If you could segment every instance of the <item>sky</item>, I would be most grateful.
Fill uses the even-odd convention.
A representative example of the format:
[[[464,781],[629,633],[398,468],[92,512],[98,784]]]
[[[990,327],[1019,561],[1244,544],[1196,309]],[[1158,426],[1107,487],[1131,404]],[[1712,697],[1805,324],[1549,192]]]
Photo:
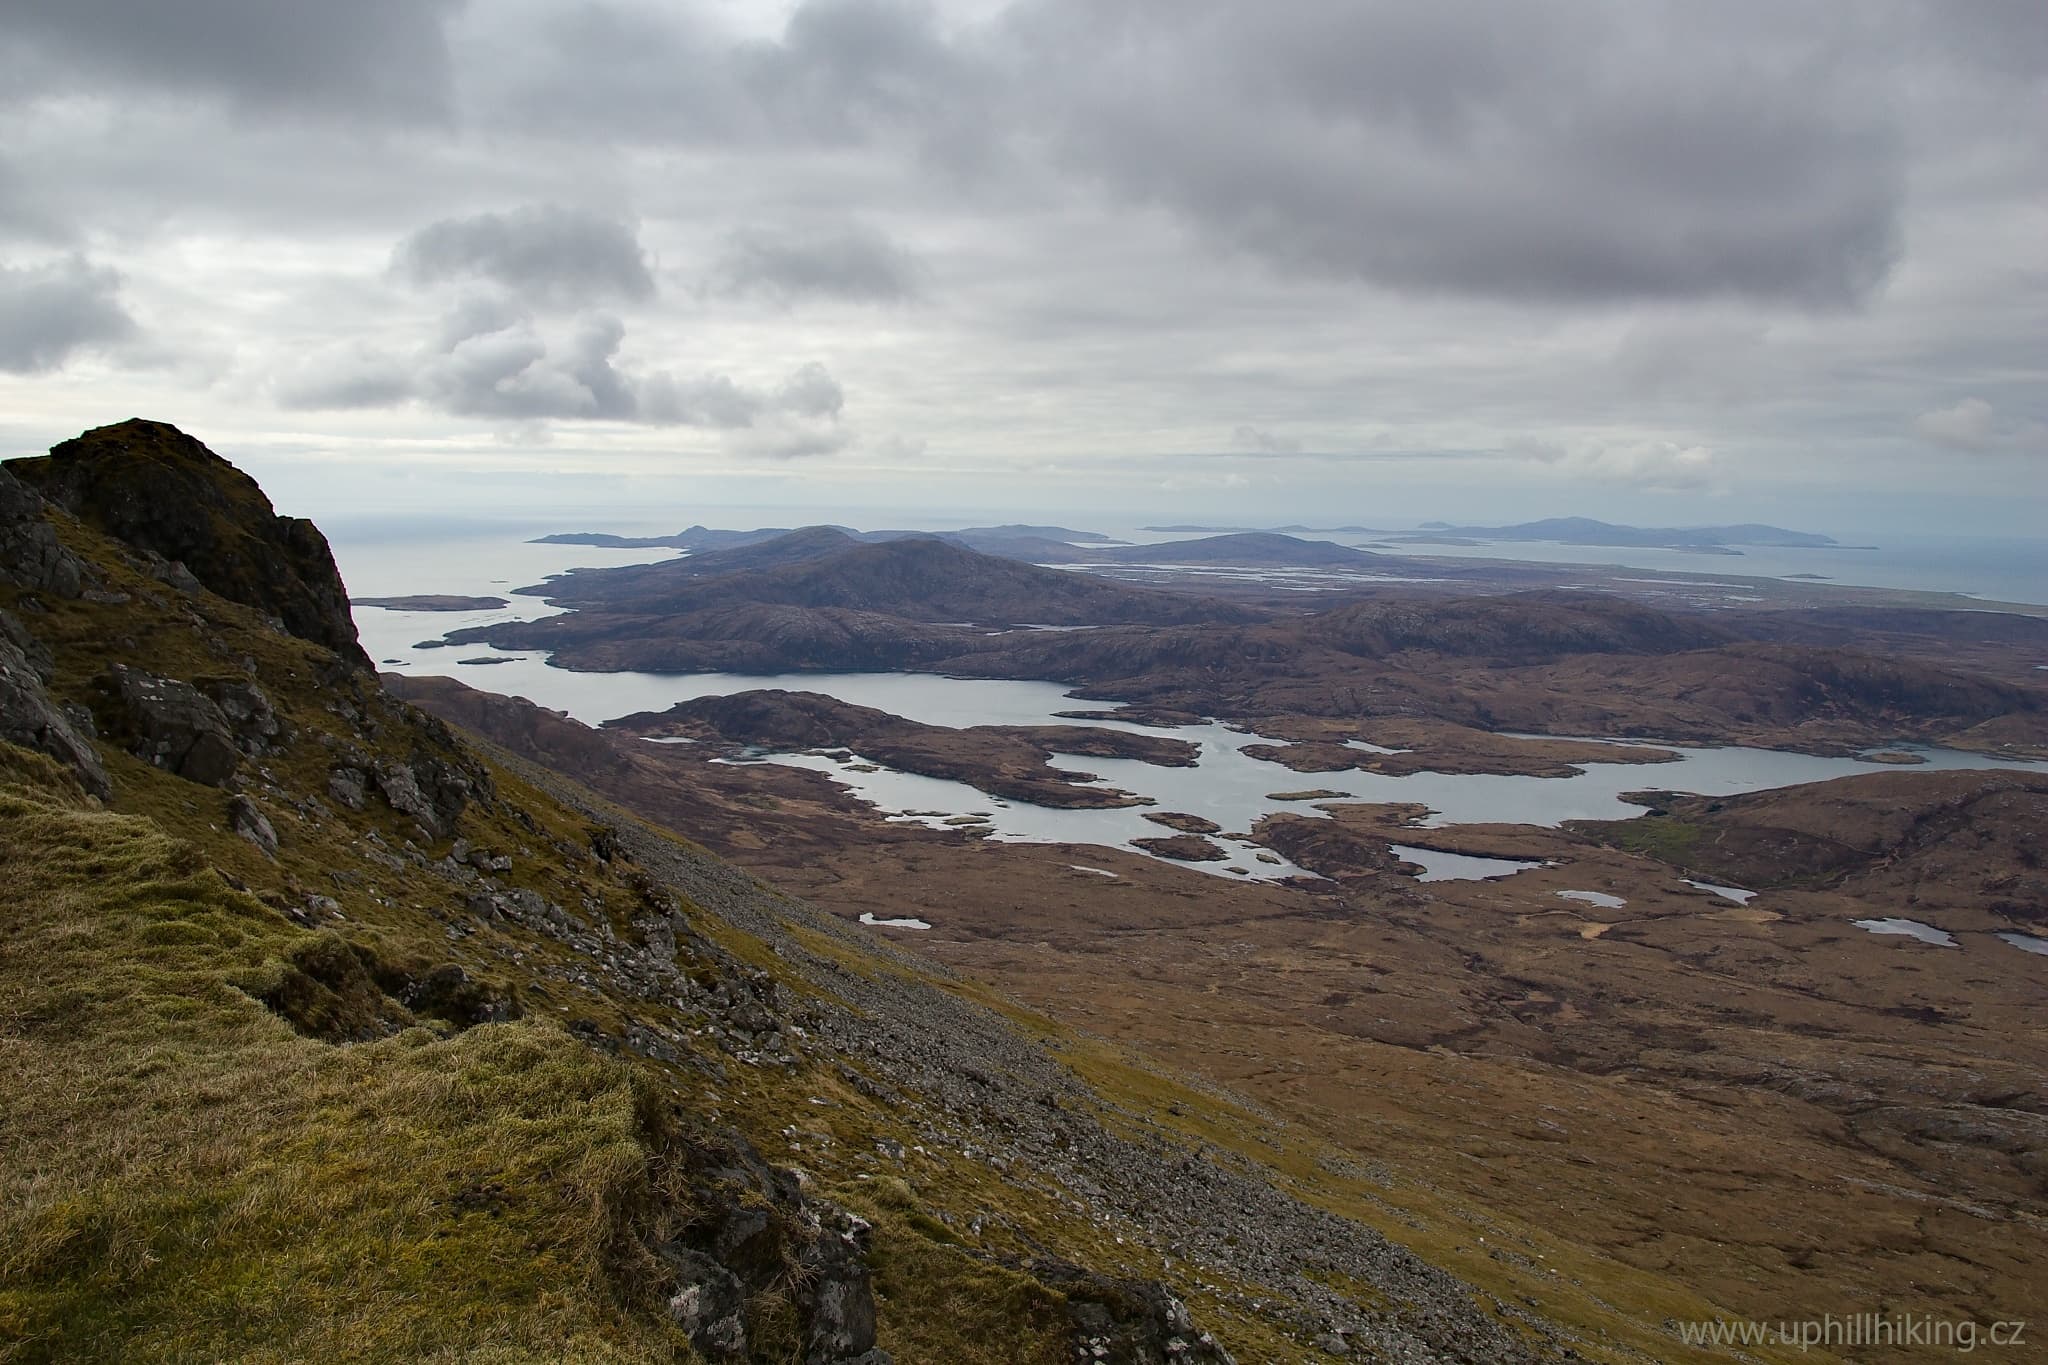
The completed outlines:
[[[1118,525],[1154,516],[1369,524],[1586,514],[1665,525],[1760,519],[1807,527],[2026,535],[2048,526],[2048,14],[2040,0],[1261,0],[801,0],[322,0],[0,0],[0,455],[17,456],[128,415],[176,422],[258,476],[287,510],[316,517],[443,512],[679,526],[734,508],[842,509],[847,521],[1025,514]]]

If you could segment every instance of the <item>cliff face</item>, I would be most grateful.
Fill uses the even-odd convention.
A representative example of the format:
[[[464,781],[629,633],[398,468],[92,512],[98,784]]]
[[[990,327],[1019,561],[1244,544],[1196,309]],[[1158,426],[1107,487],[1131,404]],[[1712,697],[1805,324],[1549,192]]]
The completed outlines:
[[[11,473],[88,526],[130,546],[181,563],[212,592],[280,619],[288,632],[328,648],[357,668],[371,667],[357,640],[344,586],[325,538],[310,521],[278,515],[256,482],[191,437],[169,425],[136,419],[92,430],[54,447],[47,457],[11,462]]]
[[[854,927],[786,898],[685,843],[614,815],[582,790],[480,746],[388,694],[361,662],[325,543],[309,524],[278,517],[253,482],[171,427],[124,422],[0,474],[0,1037],[10,1080],[0,1139],[0,1355],[10,1360],[482,1359],[497,1361],[1128,1362],[1296,1359],[1324,1340],[1399,1359],[1556,1359],[1560,1338],[1531,1314],[1479,1310],[1470,1291],[1358,1224],[1298,1199],[1269,1170],[1193,1138],[1248,1121],[1226,1102],[1155,1075],[1122,1092],[1089,1085],[1062,1057],[1075,1042],[1041,1020],[1026,1030]]]

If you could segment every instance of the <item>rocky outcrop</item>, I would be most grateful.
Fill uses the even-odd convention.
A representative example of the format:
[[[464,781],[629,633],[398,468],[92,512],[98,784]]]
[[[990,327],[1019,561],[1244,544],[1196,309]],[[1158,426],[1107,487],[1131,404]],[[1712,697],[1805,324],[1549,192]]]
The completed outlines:
[[[62,545],[44,515],[44,500],[37,492],[0,467],[0,581],[67,600],[81,595],[86,572],[80,560]]]
[[[205,689],[227,723],[238,748],[247,755],[260,756],[289,741],[291,737],[290,727],[278,714],[268,695],[252,682],[229,681],[210,685]]]
[[[1155,1281],[1113,1278],[1063,1262],[1039,1260],[1025,1266],[1036,1279],[1063,1292],[1074,1331],[1077,1358],[1106,1365],[1236,1365],[1233,1357],[1208,1333],[1198,1328],[1185,1304]]]
[[[353,666],[371,667],[358,642],[344,587],[327,542],[310,521],[278,515],[255,481],[175,427],[160,423],[134,420],[92,430],[53,448],[49,456],[11,462],[8,468],[18,479],[97,530],[170,561],[181,562],[208,590],[279,619],[290,633],[330,648]],[[63,578],[61,563],[50,571]]]
[[[112,734],[139,757],[184,779],[208,786],[222,787],[234,776],[242,756],[228,717],[194,685],[116,664],[102,681]]]
[[[14,617],[0,611],[0,739],[40,752],[66,765],[88,792],[103,798],[110,794],[109,782],[92,739],[92,726],[88,714],[73,715],[54,701],[48,693],[49,662],[46,654]]]
[[[893,1365],[889,1354],[876,1348],[876,1313],[868,1264],[870,1228],[866,1221],[828,1201],[806,1196],[798,1173],[765,1162],[751,1144],[734,1134],[725,1134],[717,1145],[702,1155],[690,1202],[697,1214],[681,1235],[653,1248],[674,1286],[666,1298],[669,1315],[703,1358],[718,1363],[750,1360],[749,1301],[794,1282],[803,1365]]]

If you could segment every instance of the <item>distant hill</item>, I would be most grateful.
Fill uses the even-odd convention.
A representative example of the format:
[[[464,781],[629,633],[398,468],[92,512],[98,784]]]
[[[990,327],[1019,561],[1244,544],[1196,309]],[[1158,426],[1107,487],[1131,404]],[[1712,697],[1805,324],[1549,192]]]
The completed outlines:
[[[1372,553],[1320,540],[1311,541],[1272,532],[1237,532],[1193,540],[1134,546],[1095,552],[1095,559],[1105,562],[1154,564],[1199,564],[1289,567],[1367,566],[1382,558]]]
[[[1170,533],[1229,534],[1266,532],[1290,534],[1382,534],[1375,528],[1353,525],[1322,527],[1294,524],[1275,527],[1255,527],[1188,524],[1149,525],[1140,529],[1150,532]]]
[[[919,537],[946,539],[988,553],[1015,558],[1048,558],[1074,553],[1074,542],[1111,545],[1123,544],[1103,534],[1055,526],[1008,524],[937,532],[900,529],[861,530],[841,525],[803,528],[836,530],[850,541],[879,542]],[[538,537],[528,543],[582,545],[605,548],[673,548],[695,553],[726,550],[764,543],[789,534],[793,528],[758,528],[751,530],[724,530],[697,525],[667,536],[626,536],[597,532],[565,532]]]
[[[1112,538],[1100,533],[1055,526],[1015,524],[964,528],[951,534],[964,538],[1003,539],[1037,539],[1064,542],[1084,542],[1094,544],[1120,544]]]
[[[766,541],[789,533],[792,528],[761,528],[748,531],[715,529],[697,525],[680,532],[664,536],[625,536],[596,532],[555,533],[537,538],[528,543],[582,545],[608,548],[673,548],[695,552],[726,549]]]
[[[653,565],[574,571],[533,590],[557,604],[609,615],[674,618],[741,605],[856,610],[922,623],[971,622],[993,626],[1019,624],[1170,624],[1214,619],[1252,619],[1253,614],[1179,593],[1126,586],[985,553],[935,537],[917,536],[876,543],[856,541],[835,528],[814,526],[767,542]]]
[[[1820,548],[1838,545],[1832,537],[1759,524],[1746,524],[1681,528],[1648,528],[1614,524],[1583,517],[1563,517],[1502,526],[1461,526],[1438,522],[1425,523],[1422,528],[1439,536],[1456,536],[1505,541],[1547,541],[1574,545],[1715,550],[1733,546]]]

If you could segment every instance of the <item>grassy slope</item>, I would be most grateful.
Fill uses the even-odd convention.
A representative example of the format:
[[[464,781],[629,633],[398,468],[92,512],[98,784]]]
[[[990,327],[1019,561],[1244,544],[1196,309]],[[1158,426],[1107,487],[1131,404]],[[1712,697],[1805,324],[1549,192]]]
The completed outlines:
[[[419,1026],[378,1042],[342,1048],[303,1037],[251,996],[286,973],[286,959],[318,938],[225,882],[194,849],[142,818],[84,809],[15,754],[0,806],[0,898],[9,908],[0,990],[9,1003],[3,1046],[17,1109],[4,1141],[0,1323],[18,1359],[356,1358],[478,1351],[502,1360],[664,1358],[680,1341],[648,1317],[623,1312],[603,1268],[608,1248],[651,1200],[658,1171],[638,1117],[634,1077],[557,1029],[522,1022],[444,1037]]]
[[[228,831],[228,793],[188,783],[102,745],[117,795],[104,810],[41,757],[0,744],[0,1067],[10,1078],[9,1122],[0,1126],[0,1360],[244,1359],[689,1360],[686,1339],[666,1323],[640,1246],[690,1219],[680,1177],[705,1081],[687,1068],[605,1057],[560,1024],[617,1032],[629,1020],[687,1030],[694,1019],[565,980],[569,950],[506,924],[455,936],[461,894],[403,856],[420,834],[378,801],[359,814],[299,801],[324,794],[330,739],[363,742],[336,704],[371,712],[371,752],[403,758],[420,737],[402,708],[319,686],[322,651],[271,631],[252,613],[210,597],[188,602],[126,568],[101,538],[65,522],[59,528],[129,602],[61,602],[32,614],[3,586],[0,595],[57,654],[56,696],[86,701],[107,662],[125,661],[179,678],[240,677],[244,658],[299,735],[245,784],[283,837],[275,862]],[[885,1313],[882,1345],[908,1347],[902,1359],[1057,1359],[1057,1298],[1023,1278],[965,1259],[878,1207],[877,1288],[917,1314]],[[462,834],[517,858],[506,884],[529,886],[628,935],[642,896],[629,877],[588,857],[590,822],[502,774],[494,809],[470,808]],[[307,966],[350,956],[415,977],[451,961],[528,1011],[528,1019],[464,1031],[425,1019],[388,1038],[341,1046],[302,1035],[257,997],[295,994],[300,1015],[342,1027],[405,1012],[363,980],[337,993],[307,981]],[[762,1133],[803,1104],[784,1084],[738,1081],[724,1117]],[[331,929],[305,929],[281,911],[319,893],[340,904]],[[756,1343],[775,1340],[783,1307],[755,1304]]]

